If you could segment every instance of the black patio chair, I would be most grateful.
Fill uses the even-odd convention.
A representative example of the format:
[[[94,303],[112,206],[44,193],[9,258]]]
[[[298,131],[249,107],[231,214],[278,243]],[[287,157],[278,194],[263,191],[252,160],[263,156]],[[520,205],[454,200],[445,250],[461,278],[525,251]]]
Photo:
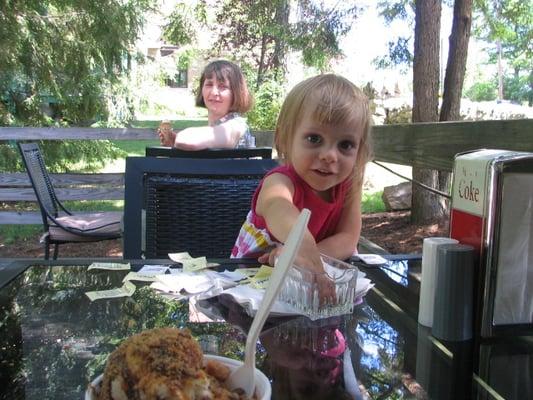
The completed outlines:
[[[267,171],[275,167],[277,162],[271,159],[196,159],[174,158],[128,157],[126,161],[124,234],[124,258],[168,258],[168,253],[188,251],[193,257],[202,256],[213,258],[229,258],[236,238],[250,208],[252,196],[259,182]]]
[[[18,143],[22,158],[39,204],[43,222],[44,233],[41,240],[45,247],[45,259],[49,259],[50,251],[50,245],[54,245],[53,259],[57,259],[59,244],[78,242],[93,242],[121,238],[121,228],[122,212],[105,212],[74,214],[65,208],[58,199],[45,165],[39,146],[35,143]]]
[[[266,147],[243,148],[225,149],[207,149],[195,151],[191,151],[183,150],[171,147],[161,146],[148,146],[145,150],[145,155],[148,157],[168,157],[191,158],[210,158],[214,159],[219,158],[242,158],[246,159],[253,158],[259,158],[268,159],[272,158],[272,147]]]

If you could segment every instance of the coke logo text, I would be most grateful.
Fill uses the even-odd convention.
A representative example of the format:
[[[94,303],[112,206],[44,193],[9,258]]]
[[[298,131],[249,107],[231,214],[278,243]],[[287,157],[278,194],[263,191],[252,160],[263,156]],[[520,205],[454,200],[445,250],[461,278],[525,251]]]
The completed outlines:
[[[468,185],[467,182],[463,179],[459,181],[458,189],[459,197],[468,201],[471,201],[477,203],[479,202],[479,196],[480,192],[479,188],[473,186],[473,182],[471,180]]]

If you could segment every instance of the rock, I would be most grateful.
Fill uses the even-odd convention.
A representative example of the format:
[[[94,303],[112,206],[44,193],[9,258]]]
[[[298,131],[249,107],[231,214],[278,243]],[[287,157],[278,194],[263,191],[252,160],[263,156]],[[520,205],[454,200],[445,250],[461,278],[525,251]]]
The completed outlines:
[[[384,187],[383,192],[382,199],[386,207],[387,211],[393,211],[406,210],[411,208],[412,194],[412,186],[410,182],[404,182],[397,185]]]

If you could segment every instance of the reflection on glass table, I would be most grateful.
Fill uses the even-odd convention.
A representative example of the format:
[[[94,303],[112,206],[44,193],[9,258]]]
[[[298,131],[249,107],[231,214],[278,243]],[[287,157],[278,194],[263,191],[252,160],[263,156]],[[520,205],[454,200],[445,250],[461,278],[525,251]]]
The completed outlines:
[[[396,301],[401,295],[412,296],[417,305],[416,284],[410,281],[417,267],[409,262],[404,281],[386,280],[384,271],[366,271],[377,285],[354,310],[352,314],[312,321],[304,317],[269,318],[258,343],[257,367],[272,379],[273,399],[357,399],[374,398],[489,399],[498,397],[490,394],[498,393],[504,398],[531,398],[532,338],[522,338],[514,343],[444,343],[432,338],[430,330],[417,326],[416,314],[408,300]],[[80,398],[87,384],[103,371],[107,357],[124,338],[146,329],[165,326],[190,328],[205,352],[237,359],[243,359],[245,336],[252,319],[231,297],[220,296],[194,303],[202,317],[192,320],[188,302],[163,297],[149,287],[149,283],[135,282],[136,289],[131,297],[90,301],[84,292],[119,287],[128,271],[86,270],[91,261],[19,261],[11,264],[0,260],[0,376],[0,399],[67,399]],[[221,268],[235,267],[235,261],[220,260]],[[132,262],[132,269],[138,268],[149,261]],[[516,373],[505,371],[505,363],[510,363]],[[502,370],[506,381],[499,379]]]

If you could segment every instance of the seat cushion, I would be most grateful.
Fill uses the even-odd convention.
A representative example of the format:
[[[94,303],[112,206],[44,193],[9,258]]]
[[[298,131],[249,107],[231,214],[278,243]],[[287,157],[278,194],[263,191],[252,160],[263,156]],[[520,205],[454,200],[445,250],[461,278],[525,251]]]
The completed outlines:
[[[54,241],[95,241],[99,240],[117,238],[122,235],[122,212],[100,212],[96,213],[91,213],[57,217],[56,221],[62,226],[69,228],[80,230],[80,234],[72,233],[52,223],[49,228],[49,238]]]

